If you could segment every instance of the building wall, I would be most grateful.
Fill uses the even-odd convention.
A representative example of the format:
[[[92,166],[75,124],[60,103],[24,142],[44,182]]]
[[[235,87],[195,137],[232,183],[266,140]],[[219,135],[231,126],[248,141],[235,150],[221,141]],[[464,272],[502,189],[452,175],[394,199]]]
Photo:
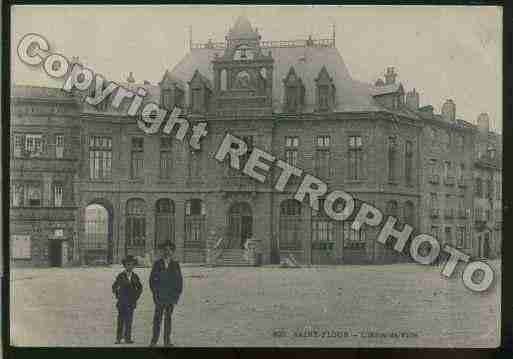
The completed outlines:
[[[112,223],[111,237],[113,262],[119,263],[125,255],[126,223],[126,207],[129,199],[140,198],[145,202],[146,234],[145,249],[130,253],[140,255],[154,251],[156,202],[162,198],[172,199],[175,208],[174,223],[178,259],[185,262],[205,262],[205,248],[185,248],[185,202],[194,198],[202,199],[206,207],[204,241],[213,229],[219,238],[225,235],[228,211],[235,203],[244,202],[250,205],[253,216],[253,234],[262,241],[263,263],[270,263],[277,254],[279,232],[280,206],[283,200],[292,198],[300,181],[291,181],[283,194],[272,189],[279,172],[274,170],[263,184],[245,176],[231,177],[226,165],[215,161],[214,156],[227,131],[236,136],[254,135],[254,146],[283,159],[285,136],[299,136],[298,167],[315,176],[315,140],[318,135],[331,136],[331,177],[322,179],[328,183],[330,190],[341,189],[385,211],[388,201],[397,201],[399,221],[404,221],[406,202],[412,202],[415,214],[413,226],[417,232],[430,233],[432,225],[439,225],[444,242],[443,229],[451,226],[454,246],[456,239],[456,228],[463,226],[469,230],[471,247],[464,250],[477,257],[480,251],[472,215],[462,218],[456,213],[452,219],[444,215],[446,193],[454,197],[452,208],[458,209],[456,196],[464,195],[464,207],[470,209],[481,204],[474,195],[472,175],[489,175],[474,169],[475,131],[462,129],[442,123],[395,119],[385,114],[341,114],[337,117],[312,115],[308,117],[275,116],[271,118],[249,119],[208,118],[208,134],[202,141],[202,150],[193,155],[188,143],[173,139],[173,171],[171,179],[159,179],[160,134],[145,136],[132,119],[111,114],[70,112],[65,115],[46,114],[44,109],[31,104],[30,116],[18,115],[13,118],[12,132],[40,131],[51,137],[57,133],[64,133],[68,142],[65,160],[11,158],[11,177],[13,181],[32,179],[43,180],[43,208],[29,211],[12,208],[11,213],[11,233],[33,233],[34,256],[31,261],[17,261],[21,265],[48,265],[48,242],[56,225],[66,228],[70,251],[70,263],[84,263],[83,243],[85,235],[84,217],[85,209],[89,204],[101,204],[109,210]],[[91,180],[89,173],[89,138],[92,134],[112,136],[112,177],[107,180]],[[334,263],[347,263],[350,255],[363,255],[368,262],[402,261],[404,257],[375,241],[379,229],[367,229],[366,244],[363,252],[350,251],[337,241],[334,251]],[[303,227],[301,251],[290,251],[302,263],[322,262],[322,253],[312,244],[312,210],[303,203],[302,217]],[[439,164],[449,160],[454,165],[465,163],[464,183],[448,183],[439,170],[439,183],[430,183],[429,159],[436,159]],[[348,137],[354,135],[363,136],[363,177],[358,180],[348,179]],[[131,145],[133,137],[142,137],[144,141],[144,175],[139,179],[130,178]],[[398,153],[397,162],[398,174],[397,181],[388,181],[388,139],[391,135],[397,137]],[[65,183],[66,209],[51,208],[51,185],[56,179]],[[413,150],[413,181],[408,184],[405,179],[405,141],[411,141]],[[448,148],[441,146],[439,138],[430,136],[427,126],[446,130],[450,139]],[[439,218],[431,216],[430,192],[439,194]],[[493,232],[493,254],[500,254],[500,229]],[[491,208],[496,210],[490,225],[497,224],[500,211],[500,200],[496,197]],[[32,224],[38,217],[50,218],[40,222],[41,230],[34,230]],[[463,148],[456,147],[455,135],[464,136]],[[194,175],[191,167],[198,161],[199,175]],[[495,182],[500,179],[500,168],[492,173]]]

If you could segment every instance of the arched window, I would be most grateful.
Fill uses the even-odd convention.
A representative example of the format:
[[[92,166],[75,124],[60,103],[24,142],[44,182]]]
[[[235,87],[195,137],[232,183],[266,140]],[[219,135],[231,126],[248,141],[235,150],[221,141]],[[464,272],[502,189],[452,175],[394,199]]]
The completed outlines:
[[[302,228],[301,203],[293,199],[289,199],[282,202],[280,206],[279,238],[279,248],[284,250],[297,249],[301,249]]]
[[[87,256],[87,251],[106,251],[108,247],[108,224],[109,219],[108,212],[104,207],[98,204],[91,204],[85,208],[85,216],[84,220],[85,228],[85,235],[84,240],[81,244],[81,248]]]
[[[404,209],[404,219],[405,223],[409,224],[410,226],[414,226],[415,222],[415,217],[414,206],[412,202],[411,201],[407,201],[405,204]]]
[[[131,199],[127,201],[126,208],[126,249],[136,248],[140,248],[144,249],[145,245],[146,233],[146,211],[145,204],[144,200],[140,199]]]
[[[186,231],[185,246],[188,247],[203,247],[205,240],[205,229],[206,209],[204,204],[202,200],[198,199],[192,199],[187,201],[185,205],[185,233]]]
[[[156,202],[155,215],[155,242],[154,246],[156,249],[159,248],[162,243],[168,241],[175,242],[175,234],[174,236],[175,228],[174,222],[175,220],[175,209],[173,201],[169,199],[160,199]]]

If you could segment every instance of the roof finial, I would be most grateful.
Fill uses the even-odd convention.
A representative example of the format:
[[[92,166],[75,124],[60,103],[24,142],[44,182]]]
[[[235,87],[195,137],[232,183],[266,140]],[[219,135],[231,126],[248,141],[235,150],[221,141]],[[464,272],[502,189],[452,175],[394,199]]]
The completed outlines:
[[[332,23],[332,39],[333,47],[336,47],[336,30],[335,23]]]

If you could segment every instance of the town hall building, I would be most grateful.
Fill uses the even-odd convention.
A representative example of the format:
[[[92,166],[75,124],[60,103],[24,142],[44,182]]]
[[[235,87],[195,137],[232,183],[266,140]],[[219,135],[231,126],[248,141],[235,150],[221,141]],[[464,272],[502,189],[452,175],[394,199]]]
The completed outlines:
[[[220,244],[219,265],[245,265],[244,244],[250,238],[257,241],[262,264],[276,263],[291,255],[302,264],[394,263],[408,258],[375,241],[380,228],[363,227],[359,232],[351,230],[351,218],[343,222],[333,221],[325,214],[293,199],[301,178],[292,179],[281,193],[273,188],[280,171],[275,171],[264,184],[213,159],[226,132],[245,140],[250,150],[257,147],[326,182],[331,190],[343,190],[401,220],[413,226],[416,232],[430,233],[476,258],[501,256],[502,137],[490,131],[488,115],[480,113],[476,125],[458,118],[454,101],[446,100],[439,115],[431,105],[420,107],[420,93],[415,89],[405,91],[393,66],[385,69],[384,76],[371,85],[353,79],[335,45],[335,38],[288,41],[264,41],[246,18],[239,17],[222,42],[191,43],[190,51],[178,64],[164,73],[160,83],[136,82],[132,72],[122,85],[134,91],[143,87],[148,93],[144,101],[158,102],[165,109],[181,108],[191,125],[206,122],[208,133],[198,151],[162,132],[146,135],[124,109],[113,109],[108,101],[94,107],[59,89],[14,85],[11,92],[10,227],[12,265],[61,266],[120,262],[125,255],[154,255],[161,242],[171,240],[176,244],[179,262],[206,263],[209,240]]]

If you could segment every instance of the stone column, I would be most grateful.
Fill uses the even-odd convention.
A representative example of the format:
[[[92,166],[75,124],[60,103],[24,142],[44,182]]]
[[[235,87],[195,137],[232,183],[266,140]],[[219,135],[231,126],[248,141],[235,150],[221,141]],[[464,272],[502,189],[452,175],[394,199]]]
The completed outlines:
[[[175,203],[175,236],[176,254],[176,258],[183,262],[185,259],[185,250],[184,246],[185,236],[185,200],[176,200]]]

